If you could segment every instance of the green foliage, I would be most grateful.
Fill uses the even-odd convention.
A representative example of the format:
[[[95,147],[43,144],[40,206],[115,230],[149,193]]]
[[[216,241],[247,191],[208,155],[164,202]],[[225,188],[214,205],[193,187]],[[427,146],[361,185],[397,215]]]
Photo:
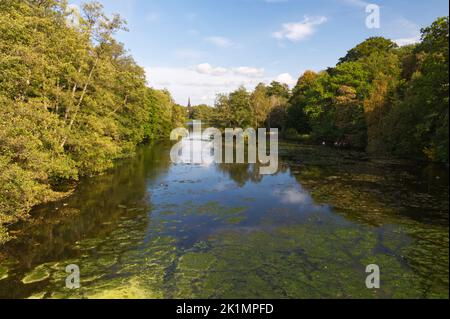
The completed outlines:
[[[218,94],[216,102],[215,123],[219,126],[229,128],[238,127],[245,128],[251,126],[253,122],[252,119],[252,114],[251,95],[243,86],[229,94]]]
[[[286,125],[299,133],[310,134],[317,141],[356,148],[365,149],[370,153],[384,154],[417,159],[424,159],[448,163],[448,122],[449,89],[448,76],[448,17],[438,19],[429,27],[422,30],[422,42],[414,46],[399,47],[390,40],[378,37],[370,38],[349,51],[337,66],[319,74],[309,71],[300,78],[289,102]]]
[[[190,111],[189,116],[190,119],[196,120],[200,120],[207,123],[210,122],[214,121],[214,119],[215,109],[207,105],[203,104],[195,106],[193,106]]]
[[[267,93],[269,97],[277,96],[278,97],[284,98],[286,99],[290,97],[290,91],[288,86],[286,85],[288,84],[283,84],[276,81],[273,81],[267,88]]]
[[[310,124],[306,112],[306,107],[308,106],[308,102],[312,100],[312,97],[318,74],[312,71],[306,71],[300,78],[294,90],[291,98],[289,102],[287,125],[291,128],[295,129],[299,133],[305,133],[311,130]]]
[[[262,83],[257,86],[252,94],[251,98],[254,127],[265,127],[267,124],[268,117],[273,109],[272,100],[270,96],[269,88]]]
[[[287,85],[274,81],[268,87],[262,83],[257,86],[254,91],[250,93],[243,86],[228,94],[218,94],[213,116],[214,122],[217,126],[230,128],[237,127],[243,128],[252,127],[257,128],[262,127],[275,128],[277,127],[281,129],[285,127],[287,106],[291,94]]]
[[[180,105],[174,104],[173,103],[172,107],[171,128],[185,127],[187,118],[186,115],[186,108]]]
[[[173,128],[185,125],[188,110],[175,104],[169,92],[156,90],[146,87],[145,73],[113,36],[120,30],[126,30],[124,21],[117,15],[105,16],[101,4],[94,2],[83,5],[81,14],[69,10],[65,0],[1,0],[0,5],[0,153],[0,242],[9,239],[4,226],[26,217],[32,206],[66,195],[57,191],[63,183],[75,181],[81,176],[97,174],[111,167],[116,159],[132,154],[136,145],[144,141],[168,136]],[[222,127],[277,127],[295,137],[309,135],[315,141],[362,149],[375,153],[443,162],[448,162],[449,127],[448,36],[448,17],[438,18],[430,27],[422,29],[422,41],[418,45],[398,48],[392,41],[380,37],[370,38],[349,51],[335,67],[319,73],[308,71],[299,80],[292,93],[287,85],[273,81],[269,86],[260,83],[252,93],[242,87],[231,93],[218,95],[214,109],[202,104],[188,111],[191,118],[200,119]]]
[[[388,52],[398,47],[396,44],[390,40],[386,39],[382,37],[372,37],[363,42],[352,49],[348,51],[347,55],[340,59],[340,63],[353,62],[357,61],[364,58],[368,57],[375,53],[383,53]]]
[[[449,118],[448,114],[449,100],[449,85],[448,78],[449,74],[448,41],[449,30],[448,17],[437,19],[431,26],[422,30],[422,42],[412,51],[410,60],[415,61],[411,77],[401,89],[402,100],[394,104],[392,111],[388,116],[388,122],[387,129],[389,134],[387,139],[391,147],[390,151],[399,156],[411,156],[419,158],[426,158],[433,161],[448,162],[449,128]]]
[[[165,90],[161,91],[147,88],[145,99],[146,101],[146,105],[150,108],[149,119],[145,126],[145,139],[148,140],[164,138],[169,136],[172,129],[185,125],[187,112],[185,108],[175,104],[169,92]]]
[[[101,173],[112,166],[114,160],[132,153],[136,144],[148,139],[153,139],[168,135],[173,126],[184,125],[184,111],[172,102],[170,95],[146,87],[145,73],[126,52],[122,45],[113,38],[118,30],[125,30],[125,23],[118,15],[106,16],[102,11],[102,6],[95,2],[83,5],[83,12],[78,15],[68,9],[66,1],[60,0],[36,1],[5,0],[0,2],[0,102],[2,106],[0,110],[0,227],[26,217],[28,212],[34,205],[58,198],[66,194],[55,191],[61,183],[78,180],[79,176]],[[6,238],[5,231],[2,227],[2,239]]]

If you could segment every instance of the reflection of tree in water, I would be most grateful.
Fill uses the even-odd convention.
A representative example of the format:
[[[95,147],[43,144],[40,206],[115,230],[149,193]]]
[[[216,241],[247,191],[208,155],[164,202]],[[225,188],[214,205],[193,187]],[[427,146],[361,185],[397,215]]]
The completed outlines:
[[[417,168],[415,173],[398,167],[390,168],[386,166],[369,163],[361,162],[347,164],[323,166],[307,165],[292,168],[296,179],[302,185],[311,193],[315,201],[332,205],[337,213],[341,214],[351,221],[372,226],[381,226],[407,220],[434,225],[448,225],[448,183],[436,178],[427,181],[423,175],[424,171]]]
[[[98,239],[106,238],[126,220],[140,220],[139,225],[133,225],[136,239],[144,236],[149,223],[148,214],[151,210],[151,203],[147,189],[148,181],[154,180],[167,172],[170,165],[170,159],[168,155],[170,146],[161,144],[140,147],[135,156],[120,163],[113,169],[102,176],[87,179],[82,181],[73,195],[59,202],[41,206],[32,212],[35,217],[31,223],[19,226],[16,235],[19,238],[6,247],[6,256],[19,262],[18,266],[19,272],[25,272],[37,265],[51,261],[77,258],[80,252],[73,248],[75,243],[91,237]],[[22,232],[28,236],[21,236]],[[0,296],[3,294],[0,288]]]
[[[449,259],[448,246],[448,178],[448,171],[430,166],[423,168],[417,167],[405,167],[379,162],[357,162],[341,163],[329,160],[328,165],[317,165],[313,163],[297,168],[293,165],[296,180],[306,188],[316,202],[329,204],[333,207],[333,211],[353,223],[371,227],[380,233],[377,246],[388,254],[396,257],[408,266],[420,278],[418,283],[425,296],[432,297],[432,292],[444,293],[448,283],[448,263]],[[388,225],[403,225],[393,233]],[[373,262],[376,263],[376,255]]]
[[[263,179],[265,175],[260,175],[260,170],[261,166],[266,166],[259,163],[254,164],[218,164],[218,170],[225,174],[236,183],[239,187],[243,187],[248,182],[256,183],[260,183]],[[282,173],[284,173],[288,170],[287,166],[280,164],[277,172],[275,175]]]
[[[244,232],[239,231],[217,232],[206,241],[199,242],[183,251],[176,239],[161,232],[173,226],[157,214],[151,221],[151,204],[148,190],[149,184],[160,186],[158,179],[169,169],[169,144],[141,148],[136,157],[124,161],[106,175],[83,181],[74,195],[61,202],[41,207],[35,211],[36,221],[21,228],[29,237],[21,237],[7,248],[5,256],[18,260],[19,264],[11,267],[8,279],[1,280],[0,297],[24,298],[31,295],[60,298],[73,297],[109,298],[114,297],[137,298],[190,297],[233,297],[239,296],[248,297],[323,297],[338,291],[330,289],[330,283],[337,287],[343,282],[342,275],[351,279],[344,287],[353,297],[368,294],[367,289],[358,290],[365,278],[355,277],[355,258],[358,270],[370,263],[379,264],[384,271],[384,293],[392,297],[437,297],[448,296],[448,209],[443,206],[448,200],[448,181],[435,179],[438,173],[432,170],[410,173],[380,163],[351,161],[332,155],[311,157],[306,163],[294,152],[287,155],[290,171],[316,202],[330,204],[336,214],[344,217],[349,223],[336,225],[334,214],[330,220],[319,214],[304,224],[293,223],[277,227],[276,233],[261,231]],[[241,187],[253,183],[261,183],[265,176],[259,173],[261,164],[220,164],[217,169]],[[71,263],[78,264],[82,269],[82,290],[69,292],[64,289],[65,265]],[[190,216],[200,213],[221,212],[236,219],[228,207],[223,209],[214,202],[208,202],[202,206],[192,203],[192,212],[184,206],[184,213]],[[287,172],[289,167],[280,163],[278,174]],[[23,284],[32,278],[42,279],[32,284]],[[418,215],[412,213],[415,205],[422,213]],[[317,263],[327,265],[327,269],[316,268]],[[4,262],[0,258],[0,277]],[[318,276],[310,276],[310,271],[315,271]],[[42,280],[48,271],[49,277]]]

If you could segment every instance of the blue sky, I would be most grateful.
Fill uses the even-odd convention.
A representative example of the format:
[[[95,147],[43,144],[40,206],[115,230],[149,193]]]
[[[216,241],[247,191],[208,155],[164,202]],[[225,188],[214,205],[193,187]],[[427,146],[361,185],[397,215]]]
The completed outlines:
[[[100,0],[108,13],[120,13],[128,22],[129,32],[117,35],[139,64],[146,69],[149,86],[169,89],[177,102],[186,105],[189,96],[194,104],[206,103],[213,104],[216,94],[230,92],[242,84],[251,90],[257,83],[278,80],[292,86],[305,70],[321,70],[336,64],[337,60],[358,43],[371,36],[384,36],[403,44],[417,41],[422,27],[429,25],[438,17],[448,15],[449,9],[447,0],[380,0],[369,2],[380,6],[380,29],[370,29],[366,27],[366,6],[370,3],[362,0],[159,0]],[[82,1],[76,0],[70,2],[78,6]]]

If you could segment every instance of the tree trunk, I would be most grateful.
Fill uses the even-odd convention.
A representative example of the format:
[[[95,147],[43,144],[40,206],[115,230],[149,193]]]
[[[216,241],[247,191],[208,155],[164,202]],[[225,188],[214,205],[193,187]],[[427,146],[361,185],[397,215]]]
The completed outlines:
[[[68,127],[68,131],[70,132],[75,122],[77,116],[80,109],[89,85],[95,69],[97,65],[99,60],[99,56],[97,56],[97,57],[94,64],[91,69],[87,80],[85,84],[81,95],[75,110],[75,112],[71,119]],[[62,149],[65,145],[67,141],[68,136],[66,135],[63,140],[64,141],[60,144]]]

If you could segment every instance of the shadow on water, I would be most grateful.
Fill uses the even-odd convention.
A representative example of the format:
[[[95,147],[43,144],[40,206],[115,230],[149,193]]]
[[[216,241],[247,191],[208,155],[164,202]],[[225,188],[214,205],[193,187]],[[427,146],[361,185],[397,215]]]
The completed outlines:
[[[105,175],[84,180],[72,196],[60,202],[35,208],[33,222],[18,226],[15,235],[19,238],[0,252],[0,297],[25,298],[271,298],[448,298],[448,170],[413,166],[379,160],[356,159],[354,154],[313,147],[284,144],[280,146],[281,162],[278,174],[261,176],[258,164],[176,165],[170,164],[170,144],[158,143],[140,148],[136,157],[123,161]],[[80,265],[82,288],[75,290],[65,289],[65,267],[70,264]],[[365,288],[366,266],[375,263],[381,267],[382,285],[378,291]]]

